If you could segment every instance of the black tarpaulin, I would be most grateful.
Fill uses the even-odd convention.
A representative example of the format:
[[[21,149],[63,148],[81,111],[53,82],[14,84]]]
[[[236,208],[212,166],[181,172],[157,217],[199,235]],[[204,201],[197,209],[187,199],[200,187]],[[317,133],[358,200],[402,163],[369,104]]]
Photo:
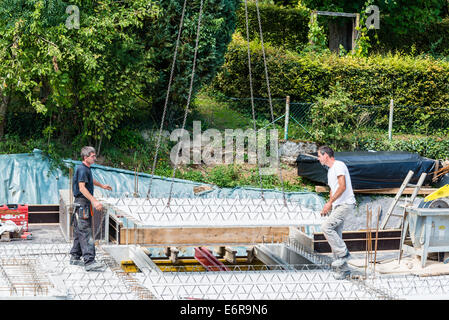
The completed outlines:
[[[413,153],[398,151],[381,151],[375,152],[360,151],[356,152],[335,152],[335,159],[344,162],[348,168],[351,178],[353,189],[369,189],[392,188],[400,187],[408,172],[411,170],[415,173],[410,183],[416,183],[423,172],[428,174],[425,183],[429,183],[432,177],[430,174],[434,172],[436,163],[435,160],[423,157],[417,154]],[[327,184],[327,167],[321,165],[317,159],[305,154],[299,154],[296,161],[298,168],[298,175],[320,183]],[[311,156],[317,156],[316,152]]]

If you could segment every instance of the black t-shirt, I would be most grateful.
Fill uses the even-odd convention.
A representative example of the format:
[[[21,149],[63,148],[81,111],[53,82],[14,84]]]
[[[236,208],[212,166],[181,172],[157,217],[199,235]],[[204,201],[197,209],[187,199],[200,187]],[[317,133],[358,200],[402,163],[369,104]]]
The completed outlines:
[[[93,196],[94,192],[94,188],[93,179],[92,173],[90,168],[88,167],[83,163],[82,163],[76,167],[75,172],[73,179],[73,183],[72,187],[74,198],[81,197],[86,199],[86,197],[80,192],[79,187],[79,182],[85,182],[85,185],[87,189]]]

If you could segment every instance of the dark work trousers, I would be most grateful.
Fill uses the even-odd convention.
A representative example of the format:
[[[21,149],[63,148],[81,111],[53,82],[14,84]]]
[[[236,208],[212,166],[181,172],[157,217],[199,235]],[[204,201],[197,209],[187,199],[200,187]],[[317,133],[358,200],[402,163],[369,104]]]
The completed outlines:
[[[75,198],[75,207],[74,212],[72,218],[73,232],[74,238],[73,242],[73,246],[70,253],[74,258],[79,258],[83,257],[84,262],[86,265],[92,263],[95,259],[95,245],[93,237],[92,226],[91,206],[89,201],[81,198],[81,199]]]

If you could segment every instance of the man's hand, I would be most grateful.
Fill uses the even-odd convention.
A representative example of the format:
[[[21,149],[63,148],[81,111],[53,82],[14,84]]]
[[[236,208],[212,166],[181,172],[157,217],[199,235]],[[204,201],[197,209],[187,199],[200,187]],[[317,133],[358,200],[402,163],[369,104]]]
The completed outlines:
[[[101,211],[103,208],[102,204],[100,204],[102,203],[96,200],[94,200],[92,204],[93,206],[97,211]]]
[[[324,206],[321,212],[321,216],[325,216],[330,212],[332,208],[332,204],[329,202],[327,202]]]

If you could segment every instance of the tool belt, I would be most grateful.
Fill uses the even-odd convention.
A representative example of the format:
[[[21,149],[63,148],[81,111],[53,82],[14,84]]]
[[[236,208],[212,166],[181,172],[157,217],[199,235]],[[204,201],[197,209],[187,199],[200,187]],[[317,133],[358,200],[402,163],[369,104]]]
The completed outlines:
[[[74,205],[72,220],[72,225],[73,223],[73,219],[77,218],[77,220],[81,219],[85,220],[90,218],[89,217],[94,214],[92,214],[92,209],[90,201],[84,198],[78,197],[80,198],[75,198]]]

